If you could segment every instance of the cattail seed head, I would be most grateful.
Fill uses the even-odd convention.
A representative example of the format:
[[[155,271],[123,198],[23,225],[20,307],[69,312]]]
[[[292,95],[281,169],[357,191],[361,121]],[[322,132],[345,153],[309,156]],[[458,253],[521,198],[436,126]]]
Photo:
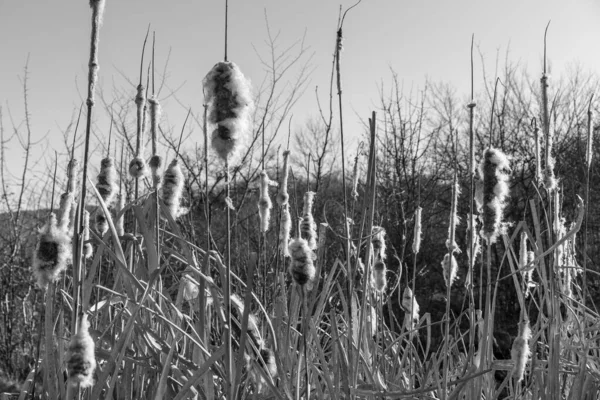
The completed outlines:
[[[477,257],[481,250],[480,236],[478,235],[478,231],[477,227],[478,223],[478,216],[474,214],[468,214],[467,229],[467,237],[466,241],[468,244],[471,239],[473,246],[472,256],[471,253],[471,249],[467,249],[467,254],[472,268],[475,264],[476,257]]]
[[[116,222],[115,226],[117,233],[118,236],[123,236],[124,234],[124,217],[122,211],[124,209],[125,205],[125,201],[124,196],[120,193],[116,209],[115,210],[116,215],[118,215],[118,218],[116,218]]]
[[[204,79],[203,83],[206,103],[209,105],[208,122],[213,126],[212,145],[218,155],[224,160],[235,161],[245,138],[250,131],[252,103],[250,82],[246,79],[237,65],[231,62],[218,62],[211,70]]]
[[[382,260],[386,260],[386,249],[385,236],[386,232],[385,229],[379,226],[372,226],[372,236],[371,243],[373,247],[374,253],[374,257]]]
[[[455,175],[452,191],[451,209],[449,225],[448,234],[448,238],[446,241],[446,246],[449,252],[461,252],[456,242],[456,227],[459,223],[460,219],[458,216],[458,200],[460,193],[460,187],[458,183],[457,177]]]
[[[451,287],[457,277],[458,265],[455,257],[448,252],[444,257],[442,264],[444,279],[446,283],[447,287]]]
[[[77,174],[79,165],[79,161],[76,159],[71,159],[68,164],[67,170],[68,178],[67,188],[67,192],[74,194],[77,190]]]
[[[422,207],[417,207],[415,211],[415,217],[414,234],[413,239],[412,250],[414,254],[418,254],[420,250],[422,237]]]
[[[283,163],[282,174],[280,180],[278,193],[276,197],[277,204],[282,207],[287,204],[289,200],[289,196],[287,187],[288,185],[289,167],[288,160],[291,151],[287,150],[283,152]]]
[[[95,228],[97,232],[98,232],[100,236],[104,236],[108,231],[109,227],[108,222],[104,214],[103,210],[99,207],[98,207],[95,213]]]
[[[198,297],[199,292],[199,288],[197,283],[193,281],[191,277],[186,273],[182,278],[181,283],[183,290],[183,297],[185,301],[190,301]]]
[[[312,213],[312,209],[314,198],[315,193],[311,191],[307,191],[304,196],[303,213],[303,217],[300,225],[300,229],[302,236],[307,238],[308,245],[311,250],[315,250],[317,247],[317,237],[316,224],[313,217]]]
[[[314,254],[310,248],[307,240],[301,238],[291,239],[289,246],[289,252],[291,256],[291,262],[289,268],[290,273],[295,282],[300,286],[308,285],[307,286],[308,291],[312,289],[312,282],[315,276],[316,272],[313,262],[314,258]]]
[[[70,215],[74,200],[74,195],[70,192],[66,192],[61,195],[60,200],[59,211],[58,228],[64,232],[68,232],[68,229],[70,221]]]
[[[287,203],[281,208],[280,234],[279,232],[280,246],[281,252],[284,257],[290,257],[289,246],[290,236],[292,223],[291,219],[291,215],[289,209],[289,204]]]
[[[354,160],[353,173],[352,190],[351,195],[355,201],[358,199],[359,194],[357,190],[358,189],[359,173],[358,164],[359,158],[358,153]]]
[[[83,256],[87,259],[91,258],[93,254],[93,245],[89,242],[90,238],[90,231],[89,222],[90,216],[88,211],[84,209],[83,214],[83,238],[84,242],[83,249]]]
[[[151,132],[153,136],[153,141],[156,136],[158,131],[158,125],[160,121],[162,113],[162,108],[157,98],[153,95],[148,101],[149,105],[150,125]],[[157,149],[152,149],[155,150]]]
[[[142,178],[148,175],[148,168],[146,163],[144,159],[140,157],[136,157],[129,163],[129,170],[130,176],[136,179]]]
[[[412,291],[409,287],[406,287],[403,292],[401,304],[405,311],[404,324],[404,328],[409,331],[414,330],[419,321],[419,316],[420,308],[414,295]]]
[[[100,171],[97,177],[97,182],[96,187],[102,199],[109,209],[112,205],[116,196],[117,186],[117,172],[112,157],[108,157],[101,160],[101,166]]]
[[[56,281],[61,272],[66,269],[67,263],[71,256],[71,241],[66,232],[58,227],[55,214],[51,213],[46,224],[40,229],[37,243],[33,258],[32,268],[39,287],[46,288],[49,283]]]
[[[182,213],[180,206],[184,183],[184,177],[178,159],[174,159],[169,165],[164,174],[162,193],[163,201],[173,219],[177,219]]]
[[[382,294],[384,293],[387,287],[387,269],[385,263],[379,257],[375,262],[373,266],[372,279],[373,288],[377,293]]]
[[[163,164],[163,158],[159,155],[153,155],[150,159],[149,164],[153,181],[154,187],[159,188],[161,184],[162,180],[161,172]]]
[[[261,171],[260,182],[258,206],[260,219],[260,231],[264,233],[268,230],[269,225],[272,206],[272,202],[269,196],[268,187],[275,183],[269,179],[267,172],[264,170]]]
[[[519,382],[523,380],[526,364],[530,354],[529,341],[531,338],[531,330],[529,324],[529,320],[525,319],[519,323],[519,332],[513,343],[511,351],[511,358],[514,364],[513,371],[513,376]]]
[[[497,149],[489,148],[485,150],[484,159],[480,165],[480,173],[483,177],[483,222],[482,235],[486,240],[490,244],[495,242],[498,236],[502,231],[502,220],[505,203],[509,190],[507,182],[508,180],[509,161],[505,154]]]
[[[79,331],[74,335],[70,341],[66,358],[70,384],[74,386],[80,385],[82,389],[93,385],[93,377],[96,366],[95,353],[95,345],[93,340],[89,333],[89,323],[85,314],[81,321],[81,325]]]

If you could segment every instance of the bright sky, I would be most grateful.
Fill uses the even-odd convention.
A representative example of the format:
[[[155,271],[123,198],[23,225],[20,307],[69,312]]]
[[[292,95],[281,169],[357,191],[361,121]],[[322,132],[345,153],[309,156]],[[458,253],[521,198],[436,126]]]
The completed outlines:
[[[562,0],[440,1],[363,0],[361,4],[347,15],[344,27],[343,79],[348,141],[354,141],[362,128],[355,112],[366,118],[377,104],[378,85],[391,83],[390,67],[395,70],[407,89],[422,87],[426,78],[451,83],[461,95],[469,91],[469,51],[472,32],[485,59],[487,71],[492,75],[497,55],[503,60],[509,46],[510,59],[528,67],[532,74],[540,74],[544,27],[552,19],[548,37],[548,53],[554,76],[561,75],[569,64],[576,62],[593,71],[600,71],[600,53],[596,50],[600,36],[600,2],[593,0],[566,1]],[[47,134],[48,139],[35,147],[34,158],[46,166],[54,150],[64,151],[61,135],[86,93],[87,63],[89,55],[90,9],[86,0],[36,1],[0,0],[0,95],[5,133],[12,133],[9,107],[16,125],[23,119],[22,85],[19,79],[29,53],[29,104],[33,139],[38,140]],[[167,84],[172,88],[182,86],[177,95],[181,103],[199,112],[202,106],[201,81],[212,66],[223,57],[223,27],[224,1],[106,0],[107,4],[100,36],[100,85],[109,101],[115,88],[136,94],[125,78],[137,81],[141,46],[148,22],[157,35],[157,66],[163,66],[170,47],[171,52]],[[307,116],[318,114],[313,89],[318,84],[324,96],[328,83],[339,7],[348,8],[355,0],[230,0],[229,59],[237,63],[253,82],[260,83],[264,75],[254,47],[264,56],[266,33],[264,14],[266,9],[272,31],[280,33],[281,48],[286,47],[306,34],[306,43],[314,54],[310,86],[294,111],[295,126],[299,127]],[[185,108],[171,97],[163,102],[168,122],[178,130],[185,115]],[[24,155],[14,139],[6,148],[10,170],[15,175]],[[476,56],[475,85],[481,87],[481,60]]]

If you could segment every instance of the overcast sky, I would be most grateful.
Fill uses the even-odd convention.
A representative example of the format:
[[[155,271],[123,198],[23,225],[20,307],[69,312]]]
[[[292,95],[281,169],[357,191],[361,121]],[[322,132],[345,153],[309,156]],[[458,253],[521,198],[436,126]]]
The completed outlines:
[[[509,48],[509,59],[528,68],[531,74],[540,74],[543,49],[543,32],[548,21],[552,20],[548,37],[548,52],[553,76],[561,76],[569,65],[579,63],[587,70],[600,71],[600,54],[597,49],[600,38],[600,2],[592,0],[562,1],[557,0],[439,1],[364,0],[346,18],[344,29],[343,78],[348,137],[351,142],[362,129],[358,116],[367,117],[377,104],[379,84],[390,85],[392,68],[407,89],[423,87],[426,78],[451,83],[461,95],[469,92],[469,52],[472,33],[489,71],[493,71],[498,53],[502,62]],[[0,97],[5,133],[13,132],[8,110],[17,126],[23,118],[22,70],[29,54],[29,106],[33,139],[47,138],[34,149],[35,160],[52,159],[53,150],[64,152],[61,131],[65,129],[86,93],[87,63],[89,55],[90,9],[87,0],[34,1],[0,0]],[[223,58],[223,27],[224,1],[106,0],[106,10],[100,36],[100,85],[107,100],[127,92],[133,100],[135,89],[129,82],[138,80],[141,45],[148,23],[157,34],[156,65],[163,67],[170,49],[167,84],[161,93],[167,123],[177,129],[181,129],[187,106],[199,113],[202,106],[201,81],[212,66]],[[264,79],[264,72],[257,54],[267,55],[264,43],[266,36],[265,9],[273,35],[280,31],[279,42],[282,49],[306,35],[306,45],[313,56],[311,81],[308,89],[294,110],[295,127],[299,127],[307,117],[318,113],[314,92],[315,85],[325,89],[328,85],[339,7],[347,8],[355,1],[303,0],[230,0],[229,35],[229,56],[256,85]],[[16,173],[24,153],[14,139],[6,147],[11,173]],[[481,59],[477,55],[475,71],[476,87],[481,85]],[[99,109],[97,117],[101,129],[105,111]],[[177,87],[177,99],[166,95]],[[184,145],[191,149],[195,145],[189,141]]]

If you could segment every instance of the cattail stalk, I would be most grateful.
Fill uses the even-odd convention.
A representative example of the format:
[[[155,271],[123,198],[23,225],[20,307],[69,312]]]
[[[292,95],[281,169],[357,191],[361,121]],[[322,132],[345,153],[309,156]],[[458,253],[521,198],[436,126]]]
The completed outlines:
[[[591,94],[589,102],[587,116],[587,140],[586,163],[587,164],[586,173],[585,202],[587,208],[586,211],[589,210],[589,199],[590,177],[591,167],[593,152],[593,145],[594,137],[592,105],[593,97],[595,95]],[[582,291],[583,303],[585,307],[587,299],[587,262],[588,236],[587,232],[588,228],[588,221],[589,211],[585,214],[584,229],[584,240],[583,263],[583,284]]]

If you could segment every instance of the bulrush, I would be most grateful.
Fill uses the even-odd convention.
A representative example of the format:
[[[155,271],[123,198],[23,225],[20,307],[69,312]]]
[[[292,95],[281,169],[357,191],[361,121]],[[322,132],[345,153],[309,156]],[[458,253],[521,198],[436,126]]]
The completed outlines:
[[[317,248],[317,237],[316,224],[313,217],[312,213],[312,209],[314,198],[315,193],[311,191],[307,191],[304,196],[303,211],[303,215],[302,220],[300,224],[300,229],[302,236],[306,238],[308,242],[309,249],[314,250]]]
[[[119,236],[123,236],[124,234],[124,216],[122,212],[125,206],[125,200],[123,194],[119,194],[119,200],[115,209],[115,215],[117,215],[115,227],[117,232],[118,237]]]
[[[144,159],[140,157],[136,157],[130,162],[129,167],[129,172],[132,177],[136,179],[141,178],[147,175],[148,175],[148,168],[146,163]]]
[[[162,182],[161,170],[163,166],[163,158],[159,155],[153,155],[150,159],[149,164],[153,181],[154,188],[159,188]]]
[[[524,319],[519,323],[518,334],[513,343],[511,351],[511,358],[514,364],[512,376],[519,382],[523,380],[526,364],[530,354],[529,341],[531,338],[531,331],[528,319]]]
[[[60,200],[59,211],[59,215],[57,224],[59,229],[67,233],[69,227],[71,210],[73,205],[74,199],[73,193],[67,192],[61,195]]]
[[[287,188],[288,184],[289,168],[288,161],[290,153],[287,149],[283,154],[283,165],[282,174],[280,180],[278,193],[276,197],[276,201],[281,208],[281,215],[279,236],[280,244],[280,250],[283,256],[288,257],[290,256],[288,243],[289,244],[292,221],[291,223],[291,215],[289,209],[289,196]]]
[[[312,290],[312,282],[316,273],[315,267],[313,262],[314,254],[310,248],[307,240],[299,237],[290,241],[289,246],[289,252],[291,256],[291,262],[289,268],[290,273],[296,284],[302,287],[306,285],[308,290]]]
[[[217,63],[205,77],[203,83],[206,103],[209,105],[208,120],[213,127],[212,138],[212,145],[217,154],[224,160],[235,163],[244,140],[250,128],[252,104],[250,84],[236,64],[224,61]]]
[[[265,392],[267,384],[261,373],[256,369],[255,364],[263,368],[265,372],[273,378],[277,376],[277,367],[273,351],[266,347],[259,349],[259,353],[256,358],[256,364],[251,362],[250,356],[246,358],[247,364],[247,368],[249,372],[249,376],[256,386],[256,390],[258,394],[266,393]]]
[[[37,280],[38,286],[45,289],[49,283],[56,281],[61,272],[66,269],[67,262],[71,257],[71,242],[70,238],[66,232],[58,227],[55,214],[51,213],[46,224],[40,229],[38,240],[33,257],[33,272]]]
[[[71,193],[75,193],[77,190],[77,172],[79,165],[79,161],[76,159],[71,159],[68,164],[67,171],[68,175],[67,192]]]
[[[96,209],[95,216],[95,227],[96,231],[101,235],[99,236],[103,236],[105,235],[109,228],[108,222],[104,214],[103,210],[99,207]]]
[[[90,216],[88,211],[84,209],[83,214],[83,238],[84,242],[83,249],[83,254],[86,259],[92,258],[93,253],[93,245],[89,242],[90,238],[90,233],[89,222]]]
[[[387,287],[387,269],[385,264],[381,258],[378,258],[375,262],[373,267],[372,278],[372,282],[373,288],[377,293],[382,294],[384,293]]]
[[[283,152],[283,165],[282,172],[279,184],[279,189],[276,198],[277,203],[280,207],[287,205],[289,200],[288,188],[289,166],[289,157],[291,151],[287,150]]]
[[[97,177],[97,182],[96,187],[102,199],[108,208],[110,208],[114,202],[117,191],[117,172],[112,157],[107,157],[101,160],[101,166],[100,171]]]
[[[353,171],[352,190],[351,195],[355,201],[357,200],[359,195],[358,191],[359,171],[358,164],[359,158],[359,154],[357,154],[354,161]]]
[[[163,195],[163,201],[173,219],[176,219],[186,211],[182,212],[180,204],[184,183],[184,177],[178,160],[176,157],[169,165],[164,174],[162,193]]]
[[[406,287],[403,292],[401,304],[405,311],[404,324],[405,329],[410,330],[408,331],[414,330],[419,320],[419,316],[420,308],[412,291],[409,287]]]
[[[480,236],[478,233],[478,227],[477,229],[478,221],[478,216],[474,214],[468,214],[467,227],[467,236],[466,243],[469,243],[469,239],[472,238],[473,250],[471,255],[471,249],[467,249],[467,253],[471,267],[473,267],[476,259],[481,250]]]
[[[455,280],[457,276],[458,269],[458,265],[456,259],[453,254],[447,253],[444,257],[442,263],[443,274],[447,287],[451,287]]]
[[[483,193],[482,210],[483,222],[482,235],[486,240],[488,244],[494,243],[499,235],[502,231],[502,220],[505,203],[509,190],[507,182],[508,178],[509,162],[507,156],[498,149],[489,148],[484,151],[484,158],[479,166],[481,176],[483,176]]]
[[[417,207],[415,211],[415,215],[414,234],[413,239],[412,250],[414,254],[418,254],[420,250],[422,238],[422,207]]]
[[[458,200],[460,193],[460,187],[458,183],[457,177],[455,176],[453,185],[452,190],[451,211],[449,220],[448,237],[446,242],[446,246],[449,252],[461,252],[456,242],[456,228],[460,221],[457,210],[458,206]]]
[[[95,353],[95,345],[93,340],[89,333],[89,323],[85,315],[81,321],[81,325],[79,331],[74,335],[70,341],[66,358],[69,377],[69,382],[74,386],[80,385],[82,389],[93,385],[93,377],[96,366]]]
[[[260,180],[258,207],[259,211],[260,223],[260,231],[264,233],[268,230],[269,226],[270,219],[272,206],[272,202],[269,195],[268,189],[269,185],[276,185],[277,183],[270,180],[266,171],[261,171]]]
[[[371,243],[373,247],[373,254],[376,259],[386,260],[386,249],[385,236],[386,232],[385,229],[379,226],[372,226],[372,236]]]

